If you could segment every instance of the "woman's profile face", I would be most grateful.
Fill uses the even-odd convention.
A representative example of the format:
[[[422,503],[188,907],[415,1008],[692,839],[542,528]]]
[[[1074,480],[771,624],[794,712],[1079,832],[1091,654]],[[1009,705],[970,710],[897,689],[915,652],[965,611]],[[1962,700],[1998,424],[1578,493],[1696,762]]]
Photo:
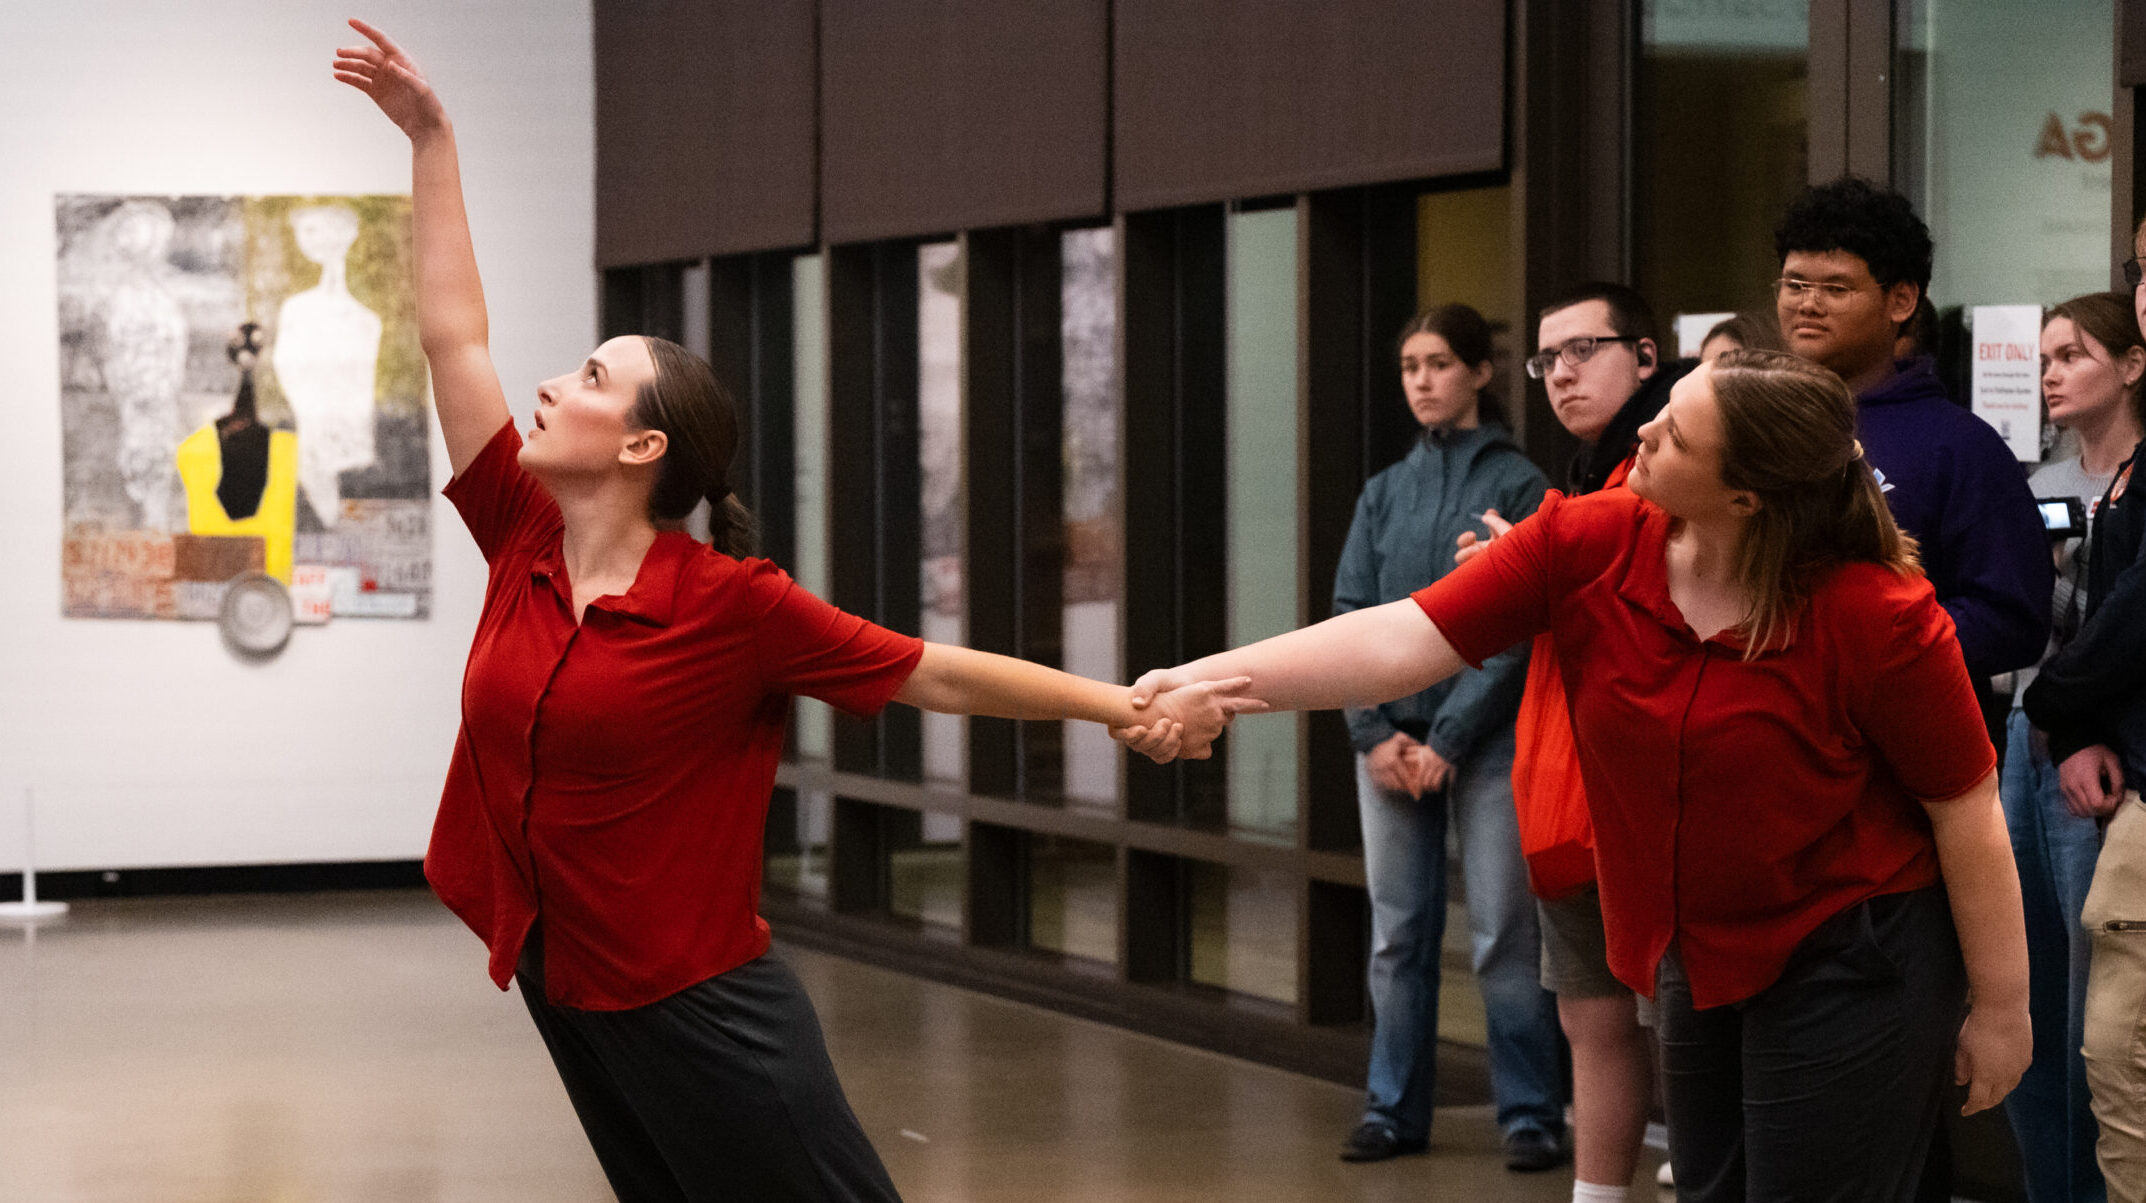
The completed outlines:
[[[1471,367],[1456,356],[1444,336],[1431,332],[1418,332],[1408,337],[1401,347],[1400,366],[1405,398],[1416,421],[1423,427],[1441,426],[1474,427],[1478,422],[1479,392],[1489,381],[1493,365],[1487,362]]]
[[[2125,367],[2114,360],[2107,348],[2066,316],[2050,318],[2042,330],[2040,352],[2044,397],[2052,423],[2067,428],[2096,421],[2126,403]]]
[[[523,468],[540,477],[615,472],[637,432],[629,420],[641,385],[654,380],[655,366],[646,344],[639,336],[623,336],[609,340],[594,350],[579,367],[540,384],[536,412],[519,457]]]
[[[1737,513],[1729,504],[1740,492],[1727,487],[1722,480],[1723,427],[1717,399],[1711,385],[1712,366],[1705,364],[1674,384],[1668,402],[1657,416],[1639,429],[1640,446],[1627,485],[1636,493],[1679,518],[1704,519]]]

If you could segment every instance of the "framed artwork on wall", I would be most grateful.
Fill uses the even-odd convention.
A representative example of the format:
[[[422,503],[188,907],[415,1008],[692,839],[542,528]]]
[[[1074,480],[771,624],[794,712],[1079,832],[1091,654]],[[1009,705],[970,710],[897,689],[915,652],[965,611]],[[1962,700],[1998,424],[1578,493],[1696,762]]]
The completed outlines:
[[[250,197],[62,195],[55,200],[63,461],[63,615],[83,618],[216,620],[234,581],[269,578],[286,590],[296,622],[319,623],[342,617],[421,619],[430,616],[431,560],[427,379],[415,321],[409,198],[401,196]]]

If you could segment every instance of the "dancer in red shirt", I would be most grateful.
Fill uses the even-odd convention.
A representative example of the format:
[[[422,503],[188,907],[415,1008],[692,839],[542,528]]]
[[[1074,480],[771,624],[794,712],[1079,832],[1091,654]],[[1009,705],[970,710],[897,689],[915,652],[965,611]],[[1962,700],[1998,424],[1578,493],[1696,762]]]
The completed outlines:
[[[1834,374],[1778,352],[1742,351],[1679,381],[1661,415],[1645,426],[1628,489],[1548,501],[1535,516],[1415,598],[1380,606],[1142,678],[1137,691],[1225,673],[1252,677],[1252,694],[1280,709],[1336,708],[1401,696],[1544,631],[1556,642],[1593,821],[1610,962],[1621,981],[1658,999],[1676,1183],[1683,1200],[1910,1200],[1950,1071],[1969,1088],[1967,1111],[1993,1106],[2017,1082],[2030,1054],[2020,891],[1995,790],[1994,759],[1956,639],[1855,442],[1855,402]],[[1138,749],[1165,755],[1173,740],[1134,729],[1121,734]]]
[[[454,135],[440,102],[408,57],[378,29],[350,22],[371,44],[338,50],[334,75],[369,96],[412,140],[419,325],[454,477],[447,489],[491,568],[463,688],[463,722],[425,866],[443,902],[487,942],[496,984],[515,978],[607,1176],[621,1199],[885,1200],[896,1192],[841,1092],[808,1001],[791,973],[768,953],[768,929],[758,916],[763,825],[792,695],[806,694],[864,716],[893,700],[944,712],[1126,724],[1139,720],[1128,689],[887,631],[814,598],[769,562],[745,558],[751,523],[726,483],[739,429],[734,407],[705,363],[672,342],[635,336],[608,340],[573,371],[543,383],[526,440],[514,427],[488,352],[488,319],[461,197]],[[1205,748],[1245,702],[1241,683],[1198,686],[1163,699],[1169,738]],[[684,535],[681,523],[704,497],[712,504],[713,548]]]

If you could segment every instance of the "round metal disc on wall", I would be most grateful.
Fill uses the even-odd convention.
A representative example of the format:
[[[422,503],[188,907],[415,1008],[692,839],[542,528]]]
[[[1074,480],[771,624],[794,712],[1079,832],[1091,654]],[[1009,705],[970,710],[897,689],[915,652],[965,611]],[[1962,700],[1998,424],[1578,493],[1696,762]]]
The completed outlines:
[[[218,620],[225,641],[234,650],[249,656],[268,656],[280,651],[288,640],[294,621],[293,608],[288,591],[280,581],[263,573],[250,573],[233,579],[226,588]]]

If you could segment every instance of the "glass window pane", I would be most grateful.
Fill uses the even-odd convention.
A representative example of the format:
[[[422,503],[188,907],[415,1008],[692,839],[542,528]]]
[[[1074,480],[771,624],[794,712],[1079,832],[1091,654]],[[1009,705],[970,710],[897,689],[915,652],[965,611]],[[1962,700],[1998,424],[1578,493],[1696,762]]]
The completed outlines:
[[[2050,0],[2027,7],[2004,0],[1901,0],[1895,83],[1895,177],[1937,236],[1931,297],[1939,307],[2004,303],[2053,303],[2110,286],[2113,0]]]
[[[1293,208],[1230,214],[1227,245],[1227,425],[1229,645],[1239,646],[1298,627],[1299,547],[1297,355],[1297,214]],[[1229,767],[1229,817],[1231,827],[1284,834],[1293,830],[1297,815],[1298,717],[1292,713],[1239,718],[1225,738]]]
[[[1766,4],[1698,5],[1649,0],[1645,5],[1634,117],[1633,233],[1637,283],[1666,325],[1673,314],[1745,310],[1771,314],[1770,281],[1779,274],[1771,235],[1786,204],[1807,182],[1807,78],[1809,6],[1796,0]]]
[[[966,502],[963,475],[963,439],[961,315],[963,263],[959,241],[947,241],[918,247],[918,380],[921,519],[921,637],[929,642],[966,646],[964,568]],[[967,721],[963,716],[926,712],[921,716],[925,779],[960,784],[966,781]]]
[[[824,273],[821,255],[806,255],[793,260],[793,331],[796,563],[786,567],[803,588],[824,597],[829,585],[826,532],[828,409],[828,364],[826,347]],[[809,698],[798,698],[795,709],[797,755],[806,760],[825,760],[830,757],[832,713],[825,704]]]
[[[1117,872],[1115,851],[1111,846],[1042,835],[1028,837],[1030,893],[1029,947],[1111,964],[1117,962]]]
[[[1190,862],[1192,981],[1286,1003],[1294,1003],[1297,996],[1296,951],[1297,904],[1295,880],[1284,872]]]
[[[959,816],[917,813],[888,808],[885,813],[889,836],[890,881],[889,912],[934,928],[961,931],[966,868]]]
[[[832,811],[832,796],[825,791],[811,790],[791,791],[777,787],[777,800],[794,799],[794,821],[777,828],[772,821],[767,836],[767,851],[764,878],[767,886],[787,889],[803,895],[822,898],[827,895],[828,836]],[[777,805],[771,818],[779,817],[782,809]]]
[[[1116,240],[1114,228],[1067,230],[1061,237],[1062,425],[1064,548],[1062,665],[1066,671],[1104,681],[1123,681],[1118,626],[1122,586],[1121,525],[1118,467],[1120,400],[1116,356]],[[1066,797],[1084,802],[1115,806],[1119,796],[1121,751],[1103,728],[1093,723],[1068,722],[1063,737]]]

